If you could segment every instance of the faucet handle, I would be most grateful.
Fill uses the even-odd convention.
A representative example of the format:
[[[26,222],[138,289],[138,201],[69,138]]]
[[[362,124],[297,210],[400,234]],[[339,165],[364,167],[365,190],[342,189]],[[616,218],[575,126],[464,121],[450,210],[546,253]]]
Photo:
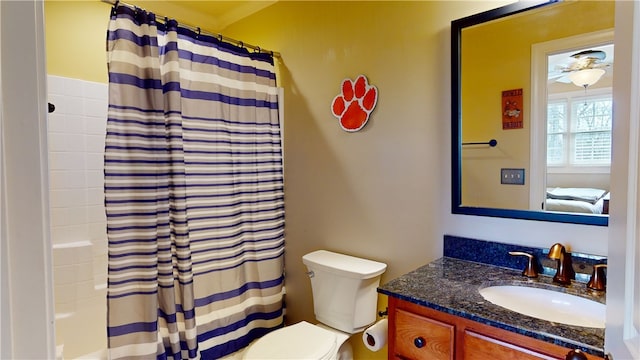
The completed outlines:
[[[531,254],[525,252],[521,252],[516,251],[512,252],[509,252],[510,255],[515,256],[524,256],[528,257],[528,261],[527,265],[524,270],[523,269],[522,275],[529,278],[534,278],[538,277],[538,271],[537,260],[535,256]]]
[[[604,291],[606,288],[606,277],[604,273],[604,268],[606,268],[608,264],[595,264],[593,267],[593,272],[591,278],[587,284],[587,288],[598,291]]]

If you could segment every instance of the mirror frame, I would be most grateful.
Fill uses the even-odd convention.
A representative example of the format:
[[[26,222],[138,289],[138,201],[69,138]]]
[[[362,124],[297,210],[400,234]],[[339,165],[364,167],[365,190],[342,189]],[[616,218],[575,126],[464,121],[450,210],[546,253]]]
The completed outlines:
[[[608,226],[609,217],[605,216],[571,213],[562,213],[526,210],[489,208],[463,206],[461,202],[462,198],[461,193],[462,140],[461,127],[462,123],[461,104],[461,70],[462,32],[464,28],[556,3],[561,0],[547,0],[543,1],[530,1],[513,3],[502,7],[455,20],[451,22],[451,113],[452,135],[451,141],[452,151],[452,213],[457,214],[533,220],[601,226]]]

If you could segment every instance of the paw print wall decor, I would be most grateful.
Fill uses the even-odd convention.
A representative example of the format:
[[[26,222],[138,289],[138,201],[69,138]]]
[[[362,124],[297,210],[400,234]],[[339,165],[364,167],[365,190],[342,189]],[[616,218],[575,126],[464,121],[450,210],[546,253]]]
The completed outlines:
[[[375,107],[377,102],[378,91],[376,87],[368,84],[367,78],[363,75],[359,75],[354,82],[348,78],[343,80],[341,88],[341,93],[334,98],[332,104],[332,113],[338,120],[343,130],[350,132],[358,131],[364,127],[369,119],[371,113]]]

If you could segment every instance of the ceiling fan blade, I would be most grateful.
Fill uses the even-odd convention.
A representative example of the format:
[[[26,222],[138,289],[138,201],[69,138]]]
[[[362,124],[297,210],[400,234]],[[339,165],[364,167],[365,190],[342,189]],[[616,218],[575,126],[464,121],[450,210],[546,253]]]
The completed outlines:
[[[567,73],[567,72],[560,70],[555,70],[548,73],[548,79],[551,80],[557,79],[559,78],[566,77]]]
[[[606,54],[604,51],[598,50],[585,50],[571,55],[572,58],[579,59],[592,59],[603,60],[606,58]]]
[[[602,63],[597,63],[593,64],[592,68],[599,68],[604,69],[609,68],[612,64],[613,63],[604,62]]]

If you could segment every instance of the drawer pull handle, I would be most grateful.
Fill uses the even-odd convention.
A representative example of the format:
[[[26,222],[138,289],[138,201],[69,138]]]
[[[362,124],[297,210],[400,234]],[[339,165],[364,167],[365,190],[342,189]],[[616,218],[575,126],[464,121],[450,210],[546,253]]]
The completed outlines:
[[[566,355],[565,359],[568,360],[587,360],[587,358],[585,354],[581,351],[578,349],[574,350],[572,350]]]
[[[414,339],[414,344],[417,348],[421,348],[425,346],[426,342],[424,338],[422,337],[418,337]]]

